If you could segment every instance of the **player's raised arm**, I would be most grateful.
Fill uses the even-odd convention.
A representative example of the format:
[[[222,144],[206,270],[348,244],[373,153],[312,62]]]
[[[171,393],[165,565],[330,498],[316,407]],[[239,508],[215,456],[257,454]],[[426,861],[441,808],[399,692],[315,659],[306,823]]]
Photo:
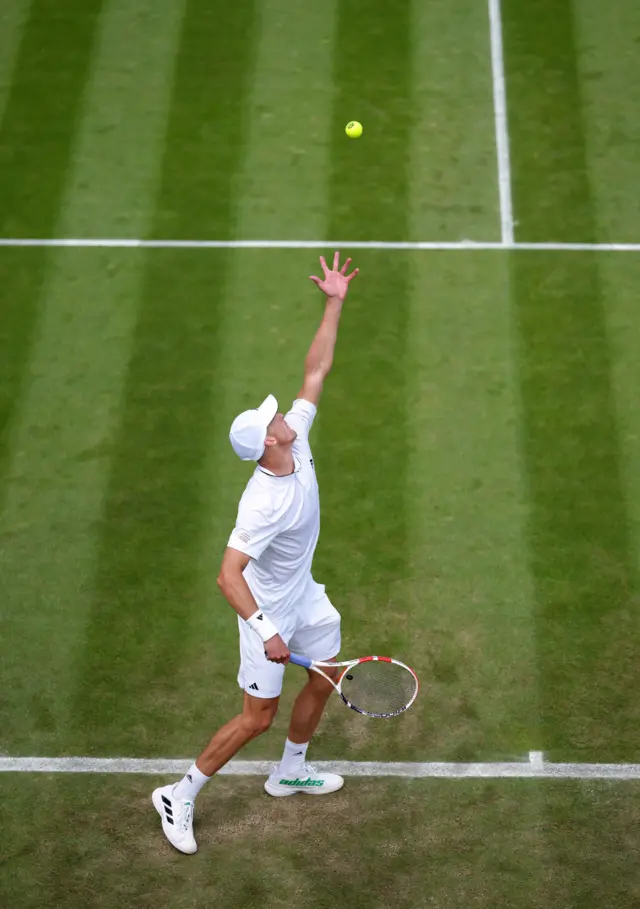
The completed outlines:
[[[358,273],[359,268],[348,274],[346,274],[352,259],[348,258],[340,270],[339,265],[339,252],[335,252],[332,270],[328,268],[324,257],[319,257],[324,277],[310,276],[310,278],[326,296],[324,315],[308,352],[305,362],[305,369],[303,387],[297,396],[317,405],[322,389],[324,380],[331,369],[342,307],[350,282]]]

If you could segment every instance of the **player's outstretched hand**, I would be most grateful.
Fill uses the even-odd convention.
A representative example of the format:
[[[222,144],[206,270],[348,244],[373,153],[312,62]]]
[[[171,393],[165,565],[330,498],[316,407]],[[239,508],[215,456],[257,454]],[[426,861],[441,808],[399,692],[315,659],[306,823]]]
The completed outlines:
[[[279,635],[276,635],[265,642],[265,655],[267,659],[276,663],[287,664],[291,653]]]
[[[321,256],[319,260],[323,270],[324,275],[323,279],[316,276],[310,276],[310,280],[314,282],[327,297],[336,298],[343,301],[346,296],[350,282],[359,272],[358,267],[347,276],[347,271],[352,260],[348,257],[341,269],[339,269],[339,260],[340,254],[336,251],[334,255],[333,267],[330,271],[327,265],[325,259]]]

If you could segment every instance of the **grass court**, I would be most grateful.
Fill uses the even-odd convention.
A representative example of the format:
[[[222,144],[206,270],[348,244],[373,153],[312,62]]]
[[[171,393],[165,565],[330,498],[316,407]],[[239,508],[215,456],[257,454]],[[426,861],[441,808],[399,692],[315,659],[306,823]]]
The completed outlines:
[[[640,750],[638,689],[640,524],[640,250],[609,251],[598,244],[640,243],[640,8],[629,0],[502,0],[501,14],[515,241],[524,244],[585,244],[580,250],[502,245],[490,16],[484,0],[242,0],[5,0],[0,9],[0,238],[224,241],[223,247],[0,245],[0,756],[192,758],[238,706],[236,622],[214,581],[250,467],[235,459],[227,438],[231,419],[272,391],[285,406],[300,389],[304,357],[319,321],[322,299],[307,277],[336,242],[361,270],[345,305],[335,359],[311,438],[322,500],[322,530],[313,571],[343,615],[343,656],[388,652],[415,667],[424,685],[415,707],[394,722],[367,721],[333,701],[309,753],[310,760],[483,762],[518,760],[534,749],[556,762],[638,763]],[[197,800],[197,856],[178,856],[165,841],[149,797],[160,776],[1,773],[3,842],[0,852],[0,905],[5,909],[55,907],[108,909],[311,906],[560,909],[639,905],[640,781],[351,778],[331,801],[268,799],[260,777],[219,777]],[[291,666],[276,727],[239,755],[248,760],[278,760],[300,671]],[[454,248],[392,249],[374,245],[423,241]],[[364,136],[352,142],[343,131],[351,118],[363,122]],[[317,248],[283,248],[284,241],[326,242]]]

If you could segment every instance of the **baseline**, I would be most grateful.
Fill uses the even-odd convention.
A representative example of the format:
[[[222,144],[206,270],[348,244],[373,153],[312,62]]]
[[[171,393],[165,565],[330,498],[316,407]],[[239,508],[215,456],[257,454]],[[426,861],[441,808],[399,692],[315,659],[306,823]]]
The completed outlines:
[[[345,776],[356,777],[451,778],[520,778],[640,780],[640,764],[568,763],[545,762],[541,752],[530,752],[527,760],[508,762],[449,763],[445,762],[380,762],[320,761],[312,763],[318,770],[335,772]],[[36,757],[5,757],[0,757],[0,772],[130,773],[163,775],[186,773],[192,759],[162,759],[67,757],[58,758]],[[270,761],[239,761],[230,762],[218,772],[222,775],[261,776],[269,774],[277,763]]]

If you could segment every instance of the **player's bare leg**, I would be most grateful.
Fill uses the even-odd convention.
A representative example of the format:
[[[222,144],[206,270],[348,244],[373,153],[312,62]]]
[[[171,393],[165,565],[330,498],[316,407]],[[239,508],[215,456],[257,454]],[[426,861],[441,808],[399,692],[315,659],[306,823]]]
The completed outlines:
[[[323,713],[329,697],[334,690],[333,686],[317,672],[308,670],[308,682],[298,695],[293,706],[288,735],[290,741],[297,744],[310,742]],[[338,666],[335,670],[324,668],[325,673],[337,681],[340,671]]]
[[[185,853],[197,852],[197,845],[193,834],[194,802],[196,796],[205,783],[247,743],[268,729],[277,711],[279,698],[259,699],[245,693],[243,711],[224,726],[214,735],[209,744],[179,783],[157,788],[152,794],[152,801],[162,820],[162,827],[166,837],[175,848]]]
[[[306,760],[306,752],[310,741],[317,727],[329,697],[334,690],[332,685],[316,672],[308,671],[309,680],[296,699],[292,712],[288,735],[282,760],[265,784],[266,791],[273,796],[286,796],[299,792],[316,795],[329,793],[342,788],[344,780],[336,774],[317,772]],[[335,670],[324,670],[337,680],[340,671],[337,666]]]
[[[196,761],[196,765],[201,772],[209,777],[215,773],[235,755],[244,745],[269,729],[277,711],[279,698],[259,698],[248,695],[245,691],[243,711],[218,731]]]

